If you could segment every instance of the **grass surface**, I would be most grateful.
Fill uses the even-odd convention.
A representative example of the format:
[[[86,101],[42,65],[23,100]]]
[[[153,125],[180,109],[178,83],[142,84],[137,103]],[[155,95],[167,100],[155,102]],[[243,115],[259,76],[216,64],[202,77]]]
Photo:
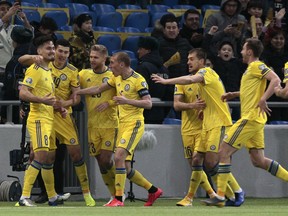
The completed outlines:
[[[125,201],[125,207],[117,207],[113,208],[103,207],[101,206],[106,203],[102,200],[97,200],[96,207],[86,207],[84,202],[71,201],[67,201],[64,205],[60,205],[56,207],[50,207],[45,204],[41,204],[36,207],[14,207],[15,202],[0,202],[0,215],[7,216],[31,216],[35,215],[40,216],[85,216],[83,215],[95,216],[99,215],[104,216],[108,215],[127,216],[131,215],[136,216],[148,215],[167,216],[173,216],[180,215],[189,216],[193,215],[198,216],[209,216],[207,215],[216,216],[236,215],[255,216],[262,215],[283,216],[288,216],[288,198],[270,199],[259,199],[247,198],[241,207],[225,207],[223,208],[202,206],[199,199],[194,200],[193,207],[178,207],[174,204],[180,199],[166,199],[162,198],[162,199],[157,200],[153,207],[143,207],[144,202],[141,201],[131,202],[129,200]]]

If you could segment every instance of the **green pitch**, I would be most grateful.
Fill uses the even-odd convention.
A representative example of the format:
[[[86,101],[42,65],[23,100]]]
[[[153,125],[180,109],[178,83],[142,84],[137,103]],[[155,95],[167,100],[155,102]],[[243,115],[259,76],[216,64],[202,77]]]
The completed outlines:
[[[242,216],[256,216],[260,215],[269,216],[288,216],[288,198],[270,199],[261,199],[247,198],[241,207],[226,207],[222,208],[202,206],[199,199],[194,200],[193,207],[178,207],[174,204],[181,199],[169,199],[161,198],[155,202],[154,207],[143,207],[144,202],[139,201],[131,202],[128,200],[125,201],[125,207],[108,208],[102,206],[105,202],[102,200],[97,200],[97,207],[85,207],[85,202],[67,201],[64,205],[60,205],[56,207],[48,207],[47,204],[42,204],[35,207],[14,207],[15,202],[0,202],[0,215],[7,216],[31,216],[35,215],[40,216],[85,216],[83,215],[96,216],[138,216],[147,215],[151,216],[155,215],[160,216],[176,216],[178,215],[189,216],[193,215],[198,216],[209,216],[207,215],[216,216],[227,216],[231,215]]]

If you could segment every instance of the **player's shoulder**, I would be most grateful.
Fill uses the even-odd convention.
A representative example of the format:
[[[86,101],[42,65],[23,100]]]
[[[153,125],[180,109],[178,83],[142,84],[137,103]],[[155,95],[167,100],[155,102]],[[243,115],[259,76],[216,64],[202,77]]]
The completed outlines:
[[[67,63],[66,67],[70,70],[76,72],[78,72],[78,69],[73,65],[69,63]]]

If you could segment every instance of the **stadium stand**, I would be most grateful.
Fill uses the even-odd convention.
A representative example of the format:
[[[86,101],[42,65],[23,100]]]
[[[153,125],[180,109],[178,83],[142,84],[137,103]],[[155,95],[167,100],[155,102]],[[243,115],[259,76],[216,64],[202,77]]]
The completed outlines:
[[[145,28],[149,26],[149,17],[148,13],[142,12],[134,12],[130,14],[126,18],[124,26],[127,27],[132,27],[137,28],[142,32],[144,32]]]

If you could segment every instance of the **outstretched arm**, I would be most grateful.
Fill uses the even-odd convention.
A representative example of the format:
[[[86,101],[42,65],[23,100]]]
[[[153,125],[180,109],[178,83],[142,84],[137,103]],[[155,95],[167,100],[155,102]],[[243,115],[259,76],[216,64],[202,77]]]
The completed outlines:
[[[177,111],[181,111],[185,110],[194,109],[200,110],[205,108],[206,106],[206,104],[204,100],[200,100],[198,99],[191,103],[185,103],[184,100],[184,96],[182,95],[174,95],[173,105],[175,110]]]
[[[240,96],[240,92],[238,91],[236,92],[228,92],[222,95],[221,98],[222,101],[225,102],[229,100],[233,99]]]
[[[204,81],[204,77],[198,74],[194,75],[188,75],[175,78],[167,79],[165,79],[161,77],[156,74],[152,74],[151,77],[151,78],[155,83],[159,83],[167,85],[168,84],[176,84],[185,85],[195,83],[200,83]]]

